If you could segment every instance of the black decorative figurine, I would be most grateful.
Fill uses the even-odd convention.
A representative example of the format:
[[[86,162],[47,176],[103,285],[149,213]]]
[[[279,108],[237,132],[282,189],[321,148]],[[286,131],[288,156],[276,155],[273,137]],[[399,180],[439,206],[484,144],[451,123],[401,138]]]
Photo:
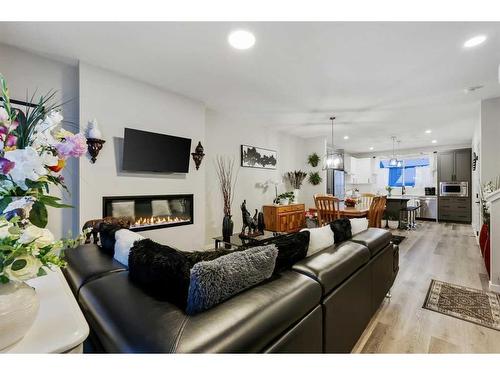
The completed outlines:
[[[241,232],[239,236],[242,238],[247,237],[254,237],[260,234],[261,233],[256,232],[257,226],[257,210],[256,210],[254,218],[252,218],[250,212],[247,210],[246,205],[246,201],[245,199],[241,205],[242,217],[243,224]],[[248,234],[245,233],[245,231],[248,227]]]

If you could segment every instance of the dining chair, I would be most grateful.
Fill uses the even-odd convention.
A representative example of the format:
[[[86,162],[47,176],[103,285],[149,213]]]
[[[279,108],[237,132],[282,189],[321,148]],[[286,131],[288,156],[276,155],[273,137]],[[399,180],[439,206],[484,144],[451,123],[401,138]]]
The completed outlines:
[[[376,195],[377,194],[367,193],[362,193],[360,198],[359,199],[359,203],[364,206],[369,207],[370,207],[373,200]]]
[[[382,218],[385,210],[386,204],[386,196],[374,196],[369,210],[368,217],[369,223],[369,227],[376,228],[381,228]]]
[[[318,223],[320,227],[321,227],[339,218],[340,216],[339,208],[339,204],[340,200],[332,195],[314,195],[314,199],[317,212]]]

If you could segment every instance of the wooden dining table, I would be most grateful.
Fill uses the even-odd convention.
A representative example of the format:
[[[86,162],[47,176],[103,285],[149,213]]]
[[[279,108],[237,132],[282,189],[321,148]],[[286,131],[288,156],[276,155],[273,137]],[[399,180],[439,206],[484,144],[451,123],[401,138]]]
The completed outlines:
[[[339,213],[340,217],[353,218],[357,218],[368,217],[369,207],[368,205],[357,204],[355,207],[349,207],[345,206],[344,202],[340,202],[339,205]],[[309,212],[316,214],[317,213],[317,209],[315,208],[311,208],[310,207]]]

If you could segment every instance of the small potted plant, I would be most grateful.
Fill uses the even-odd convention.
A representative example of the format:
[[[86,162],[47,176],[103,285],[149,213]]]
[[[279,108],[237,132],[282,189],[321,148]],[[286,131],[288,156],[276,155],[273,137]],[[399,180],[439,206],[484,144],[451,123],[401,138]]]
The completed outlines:
[[[290,182],[290,184],[294,189],[293,194],[294,192],[294,203],[298,203],[299,190],[301,187],[303,182],[307,175],[307,173],[303,171],[300,170],[296,171],[298,170],[294,171],[288,172],[285,174],[285,178]]]
[[[310,184],[315,186],[320,184],[322,181],[322,179],[318,172],[310,172],[308,177],[308,181]]]
[[[390,229],[398,229],[399,227],[399,222],[398,218],[393,215],[389,215],[391,214],[387,215],[387,224]]]
[[[388,195],[388,197],[391,197],[391,193],[393,189],[394,188],[390,186],[386,186],[385,189],[387,191]]]
[[[293,192],[287,192],[280,194],[278,197],[278,203],[281,205],[285,205],[293,203],[295,197]]]
[[[320,159],[319,155],[318,154],[314,152],[308,156],[308,164],[312,166],[313,167],[317,167],[319,163]]]

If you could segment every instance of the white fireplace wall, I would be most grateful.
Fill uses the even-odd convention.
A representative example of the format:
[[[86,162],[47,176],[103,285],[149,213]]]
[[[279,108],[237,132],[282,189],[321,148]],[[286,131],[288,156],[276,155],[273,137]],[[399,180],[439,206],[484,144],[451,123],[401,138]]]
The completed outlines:
[[[194,224],[183,226],[144,231],[141,234],[159,242],[187,250],[200,249],[205,243],[205,180],[206,160],[197,172],[191,158],[189,174],[128,173],[121,170],[121,156],[120,151],[125,127],[191,138],[193,152],[199,140],[205,146],[205,109],[202,103],[155,87],[121,75],[80,62],[79,73],[80,103],[80,123],[83,128],[93,117],[98,120],[106,143],[99,155],[95,164],[91,164],[88,158],[81,158],[80,163],[80,210],[79,221],[81,226],[87,220],[102,217],[102,196],[137,195],[194,194]]]

